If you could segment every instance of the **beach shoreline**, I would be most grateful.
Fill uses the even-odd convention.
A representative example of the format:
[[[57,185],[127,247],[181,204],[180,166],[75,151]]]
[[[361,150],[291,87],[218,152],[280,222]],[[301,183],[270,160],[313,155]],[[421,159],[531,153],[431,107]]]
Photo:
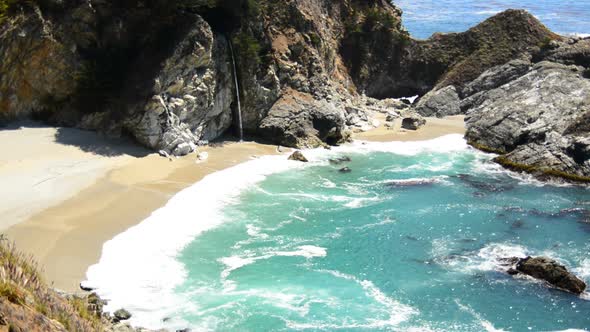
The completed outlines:
[[[209,154],[208,160],[198,162],[195,154],[170,160],[132,145],[111,153],[102,153],[86,147],[113,144],[94,133],[67,129],[40,126],[28,128],[0,131],[4,142],[15,142],[12,138],[23,137],[36,140],[35,144],[40,144],[45,154],[39,154],[39,146],[33,145],[18,142],[11,149],[21,149],[22,159],[0,159],[0,177],[4,181],[14,176],[17,171],[24,177],[34,178],[46,172],[46,168],[19,168],[19,164],[47,165],[48,161],[57,159],[62,161],[81,160],[93,166],[90,172],[68,174],[69,167],[65,169],[61,176],[46,184],[49,188],[66,184],[68,190],[54,191],[53,200],[37,201],[36,207],[4,220],[1,231],[22,250],[33,255],[39,263],[46,279],[55,288],[69,292],[80,292],[79,283],[84,280],[88,267],[99,261],[104,243],[147,218],[152,212],[165,205],[172,196],[210,174],[260,156],[279,153],[276,146],[251,142],[228,142],[198,149]],[[384,115],[379,114],[380,126],[374,130],[354,134],[353,139],[379,142],[428,140],[449,134],[464,134],[464,116],[455,116],[442,119],[428,118],[427,124],[417,132],[400,129],[401,118],[397,120],[392,128],[385,127]],[[35,191],[27,186],[19,189],[22,194],[11,201],[14,206],[27,205]],[[51,136],[59,130],[63,134],[72,131],[70,141],[79,139],[87,143],[82,146],[63,143]],[[5,197],[14,196],[11,190],[20,184],[15,180],[0,193]],[[5,204],[6,209],[12,207]]]

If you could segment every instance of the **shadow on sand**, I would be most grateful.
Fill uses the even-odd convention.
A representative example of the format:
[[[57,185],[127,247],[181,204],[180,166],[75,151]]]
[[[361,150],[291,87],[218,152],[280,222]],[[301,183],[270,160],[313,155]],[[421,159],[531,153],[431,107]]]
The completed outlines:
[[[124,155],[129,155],[135,157],[143,157],[155,152],[138,145],[138,144],[127,138],[111,138],[97,132],[73,128],[57,127],[48,126],[42,123],[28,120],[15,122],[0,127],[0,131],[19,130],[22,128],[55,128],[54,138],[55,142],[60,144],[73,146],[78,148],[85,152],[107,157],[112,157]]]

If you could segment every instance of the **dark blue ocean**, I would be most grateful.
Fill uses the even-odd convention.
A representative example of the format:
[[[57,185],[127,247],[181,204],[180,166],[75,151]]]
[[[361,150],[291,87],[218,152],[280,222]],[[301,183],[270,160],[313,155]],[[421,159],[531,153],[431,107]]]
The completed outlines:
[[[420,1],[410,0],[399,0],[393,2],[404,10],[404,25],[414,37],[423,39],[428,38],[433,32],[459,32],[464,31],[491,16],[497,13],[510,8],[517,9],[525,9],[529,11],[539,19],[554,32],[567,35],[590,35],[590,0],[575,1],[571,0],[523,0],[519,1],[511,0],[484,1],[480,0],[424,0]]]

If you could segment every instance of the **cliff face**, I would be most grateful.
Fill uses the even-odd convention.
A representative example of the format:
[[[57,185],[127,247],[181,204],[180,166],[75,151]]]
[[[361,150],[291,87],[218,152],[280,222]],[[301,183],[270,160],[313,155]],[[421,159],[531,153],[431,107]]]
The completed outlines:
[[[187,154],[201,140],[215,139],[235,123],[236,102],[228,41],[234,44],[243,108],[244,127],[248,133],[265,136],[287,145],[316,146],[329,139],[335,143],[345,137],[342,120],[345,116],[342,103],[356,91],[337,51],[344,28],[344,20],[352,11],[383,10],[395,14],[394,7],[382,1],[367,5],[362,1],[182,1],[169,3],[161,1],[125,1],[116,4],[98,0],[67,0],[69,1],[15,2],[0,29],[0,53],[3,59],[0,70],[0,116],[4,121],[24,117],[38,117],[57,124],[104,131],[113,135],[128,133],[144,145],[176,154]],[[304,98],[308,103],[287,110],[283,107],[289,98]],[[338,115],[326,117],[314,110],[324,106],[324,100]],[[292,126],[274,121],[285,113],[293,122]]]
[[[441,116],[452,114],[466,114],[467,139],[469,143],[480,149],[500,154],[496,161],[507,168],[530,173],[542,179],[564,179],[576,182],[590,183],[590,98],[590,39],[562,38],[542,44],[531,52],[522,53],[519,59],[488,69],[475,79],[464,84],[440,85],[422,97],[413,108],[422,115]]]
[[[99,0],[39,0],[13,3],[0,27],[0,86],[0,122],[22,117],[36,117],[58,124],[102,131],[112,135],[128,134],[145,146],[179,155],[191,152],[199,142],[213,139],[236,127],[237,102],[232,76],[230,41],[234,50],[242,104],[243,125],[247,135],[259,136],[283,145],[312,147],[341,142],[348,138],[350,125],[359,125],[358,119],[366,119],[366,104],[358,94],[381,98],[423,94],[435,87],[462,86],[493,66],[504,63],[556,37],[529,14],[519,11],[505,12],[464,33],[436,35],[428,40],[412,40],[401,25],[401,11],[387,0],[239,0],[127,1],[115,2]]]

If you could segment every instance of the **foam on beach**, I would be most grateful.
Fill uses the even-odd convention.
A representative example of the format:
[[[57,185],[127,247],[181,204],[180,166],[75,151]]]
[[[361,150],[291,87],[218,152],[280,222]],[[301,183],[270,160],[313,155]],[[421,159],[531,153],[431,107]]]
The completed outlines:
[[[98,294],[109,301],[106,310],[111,312],[120,308],[125,308],[133,313],[131,324],[153,328],[158,328],[171,325],[162,321],[163,317],[170,317],[186,309],[187,302],[174,291],[187,279],[187,271],[178,258],[183,249],[201,234],[222,224],[227,219],[223,212],[225,206],[238,202],[240,194],[250,188],[254,188],[270,174],[317,165],[329,165],[329,159],[348,154],[362,155],[377,152],[390,153],[406,157],[426,153],[440,154],[462,152],[481,154],[468,146],[461,135],[451,134],[427,141],[403,142],[366,142],[358,141],[329,150],[317,149],[302,151],[311,162],[303,163],[288,160],[286,155],[261,157],[209,175],[199,182],[175,195],[165,206],[154,212],[147,219],[104,244],[100,261],[88,269],[85,286],[96,288]],[[218,262],[225,266],[220,277],[223,283],[232,272],[259,261],[279,256],[298,256],[310,259],[325,257],[328,253],[322,246],[304,245],[282,251],[226,257]],[[380,202],[380,198],[361,199],[345,196],[306,197],[312,199],[331,201],[341,199],[343,207],[351,209]],[[250,224],[245,231],[253,237],[267,236],[260,229]],[[183,322],[178,321],[173,325],[182,327]]]

